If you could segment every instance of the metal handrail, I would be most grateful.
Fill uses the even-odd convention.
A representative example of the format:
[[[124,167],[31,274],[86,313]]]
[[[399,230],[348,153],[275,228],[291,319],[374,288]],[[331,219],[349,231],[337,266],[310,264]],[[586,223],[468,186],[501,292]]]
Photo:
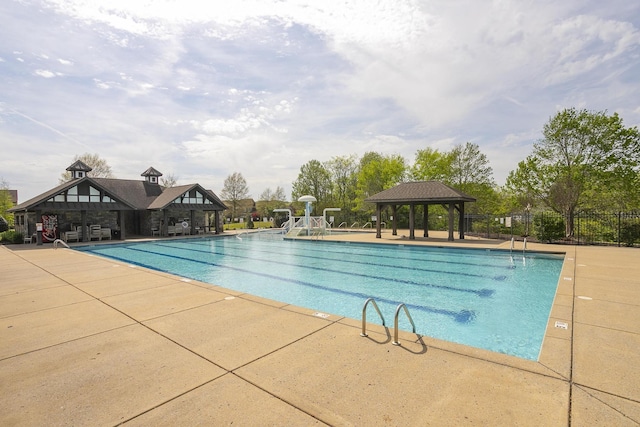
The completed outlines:
[[[525,236],[523,243],[523,254],[525,253],[527,244],[527,239]]]
[[[70,249],[70,247],[67,243],[60,239],[55,239],[53,243],[53,248],[57,250],[58,244],[60,244],[69,249]]]
[[[354,228],[359,224],[357,221],[353,223],[350,227],[350,228]]]
[[[362,229],[366,228],[368,225],[371,229],[372,227],[372,223],[370,222],[365,223],[362,227]]]
[[[415,325],[409,312],[409,311],[404,303],[400,303],[395,311],[394,322],[394,340],[392,343],[393,345],[400,346],[401,344],[398,340],[398,320],[400,308],[404,308],[404,310],[412,326],[412,332],[415,333]]]
[[[346,228],[347,223],[346,222],[342,222],[337,228],[341,228],[344,224],[345,228]]]
[[[367,337],[368,336],[366,332],[366,309],[369,303],[371,302],[378,313],[382,321],[382,326],[386,326],[384,318],[377,304],[374,299],[375,298],[368,298],[365,302],[363,306],[362,313],[362,331],[360,335],[363,337]]]
[[[514,247],[515,238],[513,236],[511,239],[510,250],[510,254],[513,251]]]

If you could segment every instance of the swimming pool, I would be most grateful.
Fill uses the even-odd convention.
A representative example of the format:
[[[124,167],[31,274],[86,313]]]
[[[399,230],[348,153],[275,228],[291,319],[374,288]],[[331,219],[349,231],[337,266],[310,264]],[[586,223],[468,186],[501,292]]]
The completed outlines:
[[[405,302],[420,334],[534,360],[538,358],[564,259],[564,255],[532,253],[511,255],[507,252],[470,249],[298,240],[267,239],[245,235],[242,239],[228,237],[162,240],[150,242],[86,246],[77,249],[251,294],[309,308],[316,311],[361,319],[363,302],[370,297],[375,298],[389,326],[393,324],[393,315],[398,304]],[[404,314],[400,318],[400,329],[412,330]],[[376,315],[369,314],[368,322],[380,322]]]

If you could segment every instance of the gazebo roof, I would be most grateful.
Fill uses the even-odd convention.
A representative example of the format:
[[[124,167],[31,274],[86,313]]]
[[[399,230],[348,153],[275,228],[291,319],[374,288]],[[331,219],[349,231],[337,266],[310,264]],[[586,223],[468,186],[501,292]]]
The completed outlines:
[[[403,183],[396,186],[373,195],[364,200],[367,202],[381,204],[404,204],[423,203],[430,204],[454,202],[475,202],[476,199],[464,193],[438,181],[420,181]]]

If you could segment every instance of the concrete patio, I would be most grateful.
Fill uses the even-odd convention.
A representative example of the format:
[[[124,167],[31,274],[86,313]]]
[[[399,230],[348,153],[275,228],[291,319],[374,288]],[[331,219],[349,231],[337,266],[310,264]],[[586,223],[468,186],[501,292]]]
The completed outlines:
[[[66,249],[55,250],[50,246],[20,245],[0,246],[0,425],[169,425],[381,425],[638,426],[640,415],[640,251],[633,248],[529,245],[529,249],[567,253],[539,362],[535,362],[408,333],[401,333],[402,346],[391,345],[391,332],[370,320],[368,338],[360,338],[360,320],[336,316],[318,317],[314,311]],[[386,232],[381,240],[368,233],[326,238],[389,243],[507,248],[510,242],[470,239],[451,243],[437,237],[412,241]],[[557,321],[567,323],[567,329],[555,327]]]

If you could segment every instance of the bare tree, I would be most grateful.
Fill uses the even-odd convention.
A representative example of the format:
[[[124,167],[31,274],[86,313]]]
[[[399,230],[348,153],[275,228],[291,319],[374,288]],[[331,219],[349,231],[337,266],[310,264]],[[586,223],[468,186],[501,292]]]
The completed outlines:
[[[84,153],[86,154],[75,156],[72,163],[79,160],[93,169],[87,173],[87,176],[98,178],[115,178],[108,163],[97,154]],[[59,183],[63,183],[72,179],[72,175],[70,171],[66,171],[60,175]]]
[[[249,197],[249,190],[245,179],[240,173],[234,172],[225,179],[223,188],[220,195],[224,201],[231,204],[232,218],[236,218],[236,212],[240,201]]]
[[[178,177],[172,174],[167,174],[167,175],[160,178],[160,185],[166,188],[170,188],[173,187],[177,185]]]

